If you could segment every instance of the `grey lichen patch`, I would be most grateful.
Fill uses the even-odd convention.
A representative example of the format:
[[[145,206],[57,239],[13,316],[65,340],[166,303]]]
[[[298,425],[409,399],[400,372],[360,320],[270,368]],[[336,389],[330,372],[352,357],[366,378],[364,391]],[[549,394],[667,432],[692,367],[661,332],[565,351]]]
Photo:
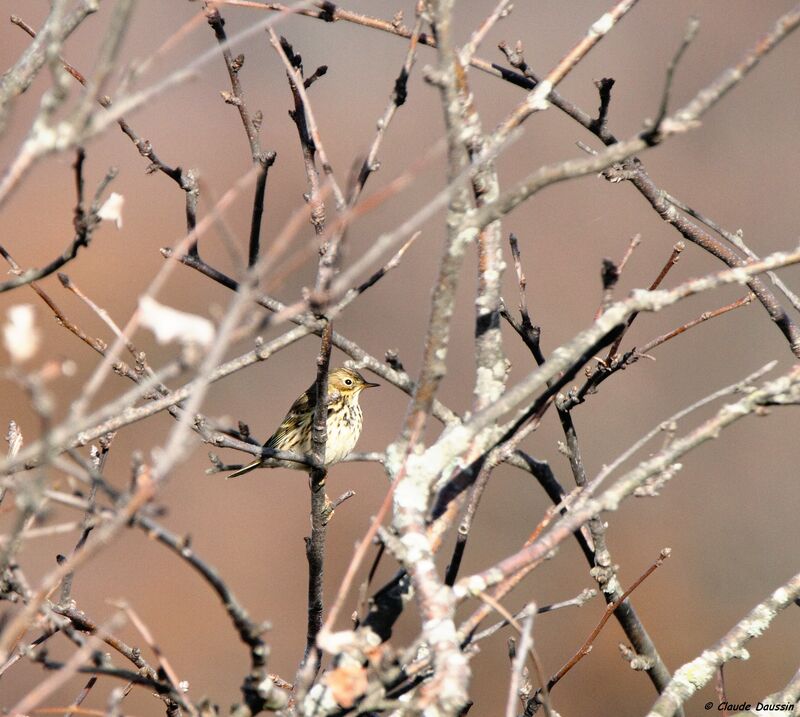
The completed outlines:
[[[762,604],[756,607],[751,614],[746,626],[748,635],[752,637],[758,637],[764,633],[768,628],[775,615],[775,611]],[[774,594],[773,599],[777,596]]]
[[[487,397],[489,401],[495,401],[502,395],[504,386],[503,380],[505,375],[504,362],[500,361],[492,367],[478,367],[476,371],[476,386],[475,391],[477,395],[483,396]]]

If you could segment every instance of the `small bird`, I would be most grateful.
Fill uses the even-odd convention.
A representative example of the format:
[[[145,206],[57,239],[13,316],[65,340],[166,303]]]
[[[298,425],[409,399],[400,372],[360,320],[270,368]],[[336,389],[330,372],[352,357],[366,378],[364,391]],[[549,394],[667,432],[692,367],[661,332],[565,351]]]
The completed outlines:
[[[380,384],[367,382],[358,371],[343,367],[329,373],[328,379],[327,434],[324,465],[328,466],[342,460],[353,450],[362,430],[363,420],[358,396],[365,388],[376,387]],[[303,454],[312,452],[312,427],[316,403],[316,384],[312,384],[292,405],[279,427],[263,445],[267,448]],[[230,474],[228,478],[238,477],[266,464],[296,469],[307,470],[307,466],[293,461],[283,461],[271,459],[258,459]]]

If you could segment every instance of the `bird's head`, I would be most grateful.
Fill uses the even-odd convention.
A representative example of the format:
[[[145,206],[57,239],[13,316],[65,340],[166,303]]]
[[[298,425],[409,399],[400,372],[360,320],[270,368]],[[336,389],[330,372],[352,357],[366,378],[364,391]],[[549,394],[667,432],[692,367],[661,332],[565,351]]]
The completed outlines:
[[[378,386],[379,384],[368,382],[358,371],[343,367],[330,372],[328,378],[328,391],[329,397],[337,393],[345,397],[356,397],[363,389]]]

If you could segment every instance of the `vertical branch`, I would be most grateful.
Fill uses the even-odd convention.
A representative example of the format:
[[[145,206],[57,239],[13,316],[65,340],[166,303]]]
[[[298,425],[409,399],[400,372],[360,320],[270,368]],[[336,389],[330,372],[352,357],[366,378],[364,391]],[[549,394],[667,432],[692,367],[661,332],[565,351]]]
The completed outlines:
[[[450,323],[454,309],[458,275],[467,245],[476,236],[474,231],[460,229],[461,218],[471,205],[469,193],[464,186],[455,186],[448,206],[447,237],[431,304],[431,311],[426,334],[423,362],[410,410],[406,420],[402,442],[408,443],[412,435],[421,433],[431,409],[436,392],[446,372],[446,360],[450,334]],[[426,78],[439,88],[444,113],[448,147],[448,181],[455,181],[468,161],[463,135],[466,131],[462,117],[462,100],[457,85],[457,77],[461,69],[450,38],[452,0],[441,0],[436,3],[434,29],[437,39],[439,62],[437,69]]]
[[[276,155],[275,151],[265,152],[261,148],[260,133],[262,114],[259,110],[252,116],[247,106],[239,75],[246,58],[241,54],[234,58],[230,50],[230,44],[224,29],[224,20],[215,6],[206,4],[204,12],[220,46],[230,79],[231,93],[223,92],[223,100],[237,108],[248,140],[252,161],[259,169],[254,196],[250,231],[248,257],[248,267],[254,266],[258,260],[260,249],[261,224],[268,171],[275,161]],[[190,225],[187,230],[191,231],[194,227]]]
[[[529,651],[532,647],[533,641],[532,636],[533,622],[535,611],[534,613],[527,616],[522,625],[522,630],[520,642],[512,661],[511,670],[511,678],[509,682],[508,695],[505,713],[506,717],[515,717],[518,711],[519,691],[522,684],[525,671],[525,665]]]
[[[356,178],[348,197],[348,206],[352,208],[356,203],[370,175],[379,168],[380,164],[377,160],[378,153],[388,128],[397,110],[406,103],[408,91],[408,80],[416,58],[416,52],[422,25],[419,3],[417,9],[417,18],[411,35],[407,54],[400,72],[395,81],[389,102],[383,114],[377,123],[377,132],[372,144],[359,170]]]
[[[23,444],[23,437],[20,429],[16,421],[12,419],[9,421],[8,428],[5,439],[8,444],[8,449],[7,456],[12,459],[17,455]],[[6,485],[0,485],[0,505],[2,504],[8,489]]]
[[[403,438],[406,443],[411,435],[423,429],[438,386],[446,371],[446,356],[458,274],[467,244],[477,235],[462,226],[462,220],[469,209],[495,200],[499,192],[495,169],[491,159],[484,159],[471,181],[471,192],[465,187],[455,187],[448,207],[447,240],[434,293],[422,367],[413,404],[407,419]],[[485,158],[486,141],[481,129],[479,117],[473,105],[465,71],[450,38],[451,3],[443,2],[435,5],[433,28],[439,56],[439,66],[426,78],[440,90],[448,143],[448,180],[453,183],[467,165],[477,157]],[[504,266],[500,242],[500,222],[494,222],[477,234],[479,259],[479,284],[476,305],[476,363],[475,400],[478,409],[498,397],[502,391],[506,370],[499,325],[500,283]]]
[[[224,100],[237,108],[247,137],[253,162],[263,166],[265,158],[261,148],[259,133],[261,122],[261,112],[256,113],[252,118],[246,104],[239,74],[245,60],[243,54],[233,58],[227,36],[224,29],[225,22],[216,7],[207,4],[203,9],[208,23],[214,32],[221,49],[230,78],[232,94],[223,93]]]
[[[476,303],[475,333],[476,375],[473,396],[474,410],[480,410],[498,398],[502,393],[505,383],[508,365],[503,346],[500,325],[501,292],[500,287],[505,264],[502,255],[500,222],[494,222],[481,232],[478,237],[478,285]],[[486,178],[491,175],[490,183],[495,191],[498,185],[496,174],[492,171],[480,173]],[[478,200],[479,207],[484,201],[481,196]]]
[[[353,178],[348,196],[346,210],[352,210],[358,202],[364,187],[371,174],[380,167],[377,156],[388,128],[397,110],[406,102],[408,79],[416,57],[416,50],[422,23],[420,3],[417,7],[417,18],[405,60],[394,86],[389,102],[377,124],[377,133],[364,160]],[[329,291],[338,268],[342,247],[349,221],[349,211],[342,216],[332,238],[321,247],[324,252],[320,262],[315,292],[311,297],[312,308],[319,312],[323,311],[329,299]],[[306,87],[310,85],[312,80],[322,75],[327,69],[324,65],[303,83]],[[294,100],[303,98],[297,93]]]
[[[279,38],[271,27],[268,30],[270,43],[284,64],[295,107],[289,113],[297,128],[304,160],[309,190],[307,200],[312,208],[311,221],[318,236],[323,233],[325,224],[325,206],[321,199],[319,171],[316,166],[316,157],[318,152],[339,208],[345,206],[344,196],[335,180],[332,169],[326,155],[309,106],[306,91],[306,83],[310,84],[327,71],[327,66],[321,66],[308,80],[304,79],[301,57],[295,53],[290,43],[283,37]]]
[[[317,79],[327,73],[327,65],[320,66],[310,77],[304,77],[303,73],[301,57],[293,53],[291,46],[285,38],[281,38],[279,45],[282,51],[279,53],[283,61],[287,63],[287,55],[291,55],[291,63],[287,65],[287,72],[293,85],[292,90],[298,103],[298,108],[303,114],[303,122],[314,150],[319,156],[323,171],[331,186],[336,202],[337,208],[341,210],[346,204],[344,195],[335,177],[333,169],[322,141],[316,121],[306,90]],[[273,45],[277,37],[270,26],[269,31]]]
[[[318,668],[319,658],[315,645],[317,635],[322,627],[323,597],[324,555],[327,522],[329,517],[328,500],[324,489],[327,472],[325,465],[325,453],[327,433],[328,390],[328,373],[330,360],[332,327],[331,322],[327,322],[323,331],[320,350],[317,360],[316,399],[312,433],[312,453],[314,465],[309,472],[311,505],[311,535],[306,540],[306,553],[309,569],[308,591],[307,634],[304,661],[315,673]],[[310,659],[313,650],[315,655]]]
[[[411,450],[416,439],[421,433],[431,410],[435,394],[446,371],[446,360],[459,271],[468,242],[474,238],[475,232],[461,228],[464,214],[472,205],[470,193],[464,186],[455,188],[450,200],[447,217],[447,237],[436,284],[433,293],[431,315],[428,323],[422,368],[402,436],[394,447],[395,457],[404,456],[400,465],[392,465],[392,457],[387,454],[387,466],[398,482],[394,498],[394,520],[405,554],[405,566],[411,578],[423,623],[423,637],[430,645],[434,670],[431,680],[424,685],[418,698],[421,707],[430,706],[431,713],[458,714],[468,701],[467,686],[470,674],[468,661],[461,651],[454,621],[455,605],[452,590],[443,584],[435,564],[432,541],[427,531],[426,518],[431,486],[436,474],[420,464],[411,462]],[[452,43],[451,26],[454,0],[438,0],[430,4],[432,24],[437,41],[439,62],[436,71],[427,78],[438,87],[444,112],[448,146],[448,176],[452,182],[468,162],[465,141],[476,128],[464,122],[464,107],[458,79],[464,75]]]
[[[500,320],[502,275],[505,268],[502,249],[502,230],[500,221],[495,221],[481,230],[477,237],[478,259],[478,280],[476,301],[475,342],[476,376],[473,392],[473,410],[480,410],[499,398],[504,389],[508,365],[503,348]],[[467,86],[466,71],[462,70],[460,90],[463,101],[465,125],[471,127],[470,138],[467,147],[471,161],[475,162],[480,157],[486,156],[489,141],[482,131],[479,118],[471,100],[472,94]],[[495,164],[491,159],[481,163],[471,182],[475,205],[480,208],[495,200],[499,195],[499,183]]]
[[[94,526],[94,515],[96,511],[96,500],[98,484],[98,480],[93,478],[88,498],[86,511],[83,518],[81,534],[74,548],[73,553],[81,550],[85,545]],[[104,466],[108,453],[113,434],[100,441],[100,449],[92,445],[92,462],[93,466],[92,476],[102,476]],[[70,572],[64,578],[61,585],[59,604],[64,607],[70,601],[74,572]]]
[[[269,168],[273,165],[276,158],[276,152],[270,152],[266,154],[256,181],[256,186],[254,196],[249,240],[248,259],[248,266],[252,267],[257,263],[260,252],[260,240],[262,225],[261,223],[264,209],[264,199]]]

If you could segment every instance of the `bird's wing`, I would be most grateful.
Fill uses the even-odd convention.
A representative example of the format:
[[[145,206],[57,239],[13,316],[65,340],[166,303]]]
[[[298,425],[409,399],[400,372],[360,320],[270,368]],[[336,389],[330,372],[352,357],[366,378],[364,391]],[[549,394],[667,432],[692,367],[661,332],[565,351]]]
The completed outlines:
[[[283,421],[273,435],[264,443],[264,447],[273,448],[285,444],[284,440],[289,433],[294,430],[297,424],[296,418],[309,412],[314,410],[316,403],[316,389],[314,384],[309,389],[298,397],[292,405]]]

